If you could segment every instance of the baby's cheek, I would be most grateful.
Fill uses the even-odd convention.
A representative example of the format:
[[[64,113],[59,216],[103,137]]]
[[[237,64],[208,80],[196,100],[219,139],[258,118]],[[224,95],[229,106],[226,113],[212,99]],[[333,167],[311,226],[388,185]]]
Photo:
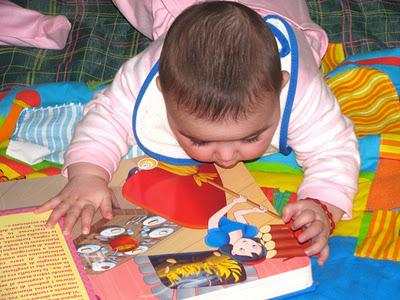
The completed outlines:
[[[249,160],[253,160],[259,158],[264,155],[267,150],[268,147],[266,147],[262,145],[257,145],[247,144],[249,145],[242,146],[240,149],[240,153],[241,159],[245,161]]]
[[[187,155],[191,157],[192,159],[203,162],[213,162],[213,156],[211,151],[205,146],[199,146],[201,147],[194,146],[191,146],[183,148]]]

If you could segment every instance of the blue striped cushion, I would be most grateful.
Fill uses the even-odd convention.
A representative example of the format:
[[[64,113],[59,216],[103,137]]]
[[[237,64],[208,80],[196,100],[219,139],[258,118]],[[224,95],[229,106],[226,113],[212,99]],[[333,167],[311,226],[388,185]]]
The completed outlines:
[[[50,154],[42,159],[59,163],[63,163],[63,156],[66,149],[71,140],[74,130],[76,124],[81,120],[84,106],[81,104],[66,104],[66,105],[43,107],[45,108],[28,108],[23,110],[18,121],[17,126],[11,139],[12,140],[45,146],[50,150]]]
[[[76,124],[82,119],[84,105],[72,103],[70,104],[44,107],[40,108],[27,108],[22,111],[15,130],[11,140],[21,142],[48,147],[47,155],[40,159],[62,164],[64,161],[63,157],[72,138]],[[130,148],[128,154],[123,158],[126,159],[142,155],[144,153],[136,146]],[[23,151],[31,151],[28,149],[19,149],[23,154]],[[12,155],[13,153],[6,153]]]

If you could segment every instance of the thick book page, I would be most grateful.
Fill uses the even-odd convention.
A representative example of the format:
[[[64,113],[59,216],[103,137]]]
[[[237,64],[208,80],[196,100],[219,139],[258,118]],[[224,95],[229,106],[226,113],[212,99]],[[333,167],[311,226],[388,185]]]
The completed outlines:
[[[34,214],[30,209],[18,210],[0,211],[0,272],[1,276],[0,289],[0,299],[96,299],[89,282],[77,257],[73,243],[69,238],[64,236],[58,223],[53,229],[47,229],[45,225],[50,213]]]
[[[114,210],[113,220],[101,219],[93,222],[90,234],[77,236],[74,240],[78,253],[95,291],[103,299],[121,299],[133,297],[152,299],[175,299],[202,298],[229,299],[233,297],[251,295],[250,299],[264,299],[282,295],[307,288],[313,284],[310,260],[275,210],[271,203],[277,191],[272,189],[265,193],[260,189],[243,164],[228,170],[205,164],[197,166],[172,166],[147,158],[138,161],[129,173],[121,191],[113,190],[125,197],[121,201],[133,204],[133,208]],[[224,243],[220,247],[208,238],[220,239],[222,227],[233,226],[228,235],[222,235]],[[233,243],[243,242],[241,249],[235,246],[238,251],[246,248],[248,253],[234,254]]]

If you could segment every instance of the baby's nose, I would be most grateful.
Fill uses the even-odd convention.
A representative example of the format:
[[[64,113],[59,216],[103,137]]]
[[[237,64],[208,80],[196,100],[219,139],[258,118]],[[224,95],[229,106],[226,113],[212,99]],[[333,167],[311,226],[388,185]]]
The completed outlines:
[[[222,167],[228,168],[233,166],[238,162],[238,158],[237,151],[232,147],[228,145],[219,146],[215,154],[215,162]]]

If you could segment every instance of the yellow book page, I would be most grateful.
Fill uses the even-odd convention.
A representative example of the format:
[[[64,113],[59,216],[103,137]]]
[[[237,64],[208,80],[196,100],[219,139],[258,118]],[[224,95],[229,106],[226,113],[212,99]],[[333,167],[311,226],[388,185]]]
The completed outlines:
[[[49,216],[50,212],[38,215],[31,212],[25,212],[6,215],[0,215],[0,272],[1,276],[0,287],[0,300],[19,299],[90,299],[67,243],[58,224],[52,229],[46,229],[45,223]]]

